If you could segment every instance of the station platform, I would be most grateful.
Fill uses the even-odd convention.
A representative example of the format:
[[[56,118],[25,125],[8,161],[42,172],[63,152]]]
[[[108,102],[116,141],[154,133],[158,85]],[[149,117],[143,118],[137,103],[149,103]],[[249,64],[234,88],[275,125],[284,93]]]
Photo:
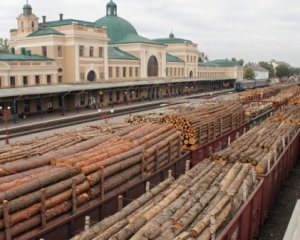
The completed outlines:
[[[77,113],[76,111],[66,111],[63,117],[61,114],[61,112],[45,113],[42,119],[39,114],[32,116],[30,116],[24,119],[17,119],[17,122],[15,123],[11,120],[9,120],[8,125],[8,129],[10,130],[17,127],[25,126],[29,126],[33,124],[44,123],[49,122],[49,125],[55,121],[67,120],[71,118],[81,117],[85,116],[87,117],[96,113],[98,113],[99,109],[85,109]],[[235,91],[232,89],[228,89],[226,90],[216,91],[194,94],[181,96],[168,99],[167,98],[154,100],[131,103],[128,105],[123,104],[117,105],[113,107],[107,107],[101,108],[101,112],[109,112],[112,108],[116,111],[130,108],[140,106],[146,106],[148,105],[168,103],[170,101],[174,102],[194,97],[208,96],[212,94],[218,94]],[[5,131],[5,124],[2,119],[0,122],[0,132]]]

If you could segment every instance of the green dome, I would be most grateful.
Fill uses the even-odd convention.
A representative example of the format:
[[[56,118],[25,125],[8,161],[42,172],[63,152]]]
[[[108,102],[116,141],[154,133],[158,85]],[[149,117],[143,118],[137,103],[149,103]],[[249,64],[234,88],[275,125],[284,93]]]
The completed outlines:
[[[27,4],[26,3],[23,7],[23,15],[27,16],[32,14],[32,9],[31,5]]]
[[[112,0],[108,3],[107,4],[106,6],[109,7],[117,7],[117,6]]]
[[[115,43],[126,37],[128,35],[138,35],[137,31],[136,30],[131,23],[124,19],[114,15],[109,15],[107,16],[102,18],[96,21],[96,26],[101,27],[106,27],[107,29],[108,36],[110,40],[111,43]]]
[[[126,20],[117,16],[117,5],[112,1],[111,1],[107,4],[106,9],[106,16],[97,20],[95,23],[97,27],[106,27],[107,29],[108,38],[110,39],[109,43],[112,44],[121,43],[125,44],[126,43],[141,43],[154,44],[158,44],[158,43],[143,37],[139,36],[136,30],[133,25]]]

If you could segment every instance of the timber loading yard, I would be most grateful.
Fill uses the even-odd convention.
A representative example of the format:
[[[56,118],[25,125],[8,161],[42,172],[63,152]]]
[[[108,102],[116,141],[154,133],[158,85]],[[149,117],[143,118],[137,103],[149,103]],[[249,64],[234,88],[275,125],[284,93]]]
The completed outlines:
[[[131,239],[183,240],[188,239],[283,239],[299,194],[300,167],[298,162],[300,154],[300,84],[278,84],[262,88],[253,89],[238,93],[231,90],[200,95],[124,107],[114,111],[97,112],[84,116],[49,122],[44,125],[40,123],[30,129],[25,126],[8,129],[12,134],[11,145],[0,145],[0,240],[11,240],[42,239],[46,240]],[[1,132],[3,140],[6,132]]]

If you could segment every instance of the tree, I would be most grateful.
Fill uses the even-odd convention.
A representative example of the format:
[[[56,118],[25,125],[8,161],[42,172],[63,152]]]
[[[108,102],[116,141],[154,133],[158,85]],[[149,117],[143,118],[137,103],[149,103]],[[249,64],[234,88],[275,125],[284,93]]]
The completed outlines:
[[[275,76],[275,71],[272,64],[267,62],[259,62],[259,65],[264,68],[268,70],[269,72],[269,76],[270,78],[274,78]]]
[[[290,75],[292,76],[296,76],[300,74],[300,68],[291,67],[290,70]]]
[[[244,66],[244,60],[243,59],[239,59],[238,61],[240,66]]]
[[[0,53],[8,53],[9,51],[8,39],[6,39],[0,38]]]
[[[287,65],[283,64],[279,65],[276,69],[276,76],[280,78],[289,77],[291,73],[290,70],[290,69]]]
[[[248,67],[247,66],[244,70],[244,79],[254,79],[255,77],[255,75],[252,69]]]

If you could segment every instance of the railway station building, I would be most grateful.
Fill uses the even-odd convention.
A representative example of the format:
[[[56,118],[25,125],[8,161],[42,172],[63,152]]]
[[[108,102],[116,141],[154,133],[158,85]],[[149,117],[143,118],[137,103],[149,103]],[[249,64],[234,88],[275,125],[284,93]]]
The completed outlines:
[[[10,31],[10,54],[0,54],[0,104],[3,108],[10,106],[15,119],[21,114],[27,115],[40,113],[41,115],[55,111],[79,111],[89,106],[103,107],[136,101],[149,100],[211,90],[221,89],[243,78],[243,68],[236,62],[228,60],[218,60],[205,62],[204,55],[198,51],[198,45],[190,40],[176,37],[172,32],[167,38],[149,39],[139,35],[134,26],[126,20],[118,16],[117,4],[111,1],[106,5],[106,15],[94,22],[72,19],[65,19],[62,13],[56,21],[47,21],[47,17],[43,15],[41,22],[28,3],[23,7],[23,11],[17,18],[17,28]]]

